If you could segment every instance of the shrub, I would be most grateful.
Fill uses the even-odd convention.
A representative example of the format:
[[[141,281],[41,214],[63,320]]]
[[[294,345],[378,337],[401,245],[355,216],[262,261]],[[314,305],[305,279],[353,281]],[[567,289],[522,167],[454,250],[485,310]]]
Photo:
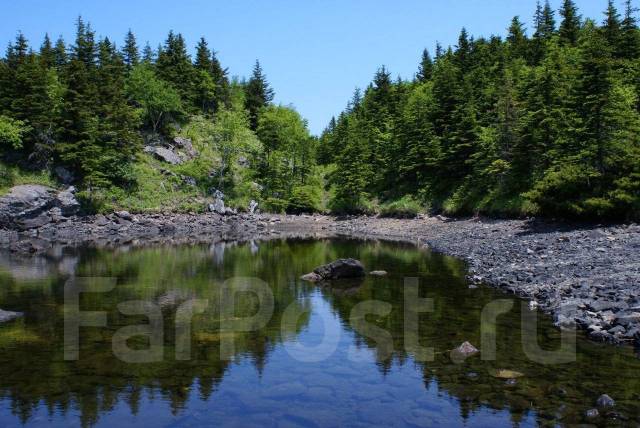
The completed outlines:
[[[294,188],[287,207],[287,212],[295,214],[308,213],[314,213],[320,211],[321,201],[321,195],[317,188],[309,185]]]
[[[401,218],[415,218],[422,210],[422,208],[418,202],[410,196],[406,196],[398,200],[383,204],[380,209],[380,217]]]

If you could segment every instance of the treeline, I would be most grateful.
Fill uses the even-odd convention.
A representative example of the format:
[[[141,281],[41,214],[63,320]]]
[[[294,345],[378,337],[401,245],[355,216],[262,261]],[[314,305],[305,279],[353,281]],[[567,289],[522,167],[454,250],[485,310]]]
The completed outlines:
[[[129,31],[120,47],[108,38],[97,38],[91,25],[78,18],[75,41],[69,45],[61,38],[54,42],[46,34],[42,45],[34,49],[20,32],[0,62],[0,155],[5,165],[14,165],[26,170],[53,171],[62,167],[89,199],[135,193],[144,180],[140,166],[144,160],[143,145],[166,142],[183,132],[191,132],[199,138],[199,147],[212,156],[192,164],[192,171],[202,194],[210,194],[215,188],[243,200],[249,195],[264,200],[268,208],[276,210],[293,209],[304,203],[305,187],[315,163],[315,139],[310,136],[306,123],[293,108],[273,104],[274,93],[257,61],[250,80],[232,79],[204,38],[199,40],[193,59],[181,34],[169,32],[165,42],[154,50],[148,43],[141,50],[133,32]],[[239,158],[245,170],[239,175],[234,173]],[[254,184],[253,190],[247,191],[247,180]],[[204,171],[204,161],[212,163]]]
[[[627,0],[621,14],[609,0],[602,24],[582,18],[573,0],[565,0],[557,15],[547,2],[536,7],[531,37],[518,17],[513,18],[505,41],[498,36],[473,38],[463,28],[455,48],[436,47],[433,58],[425,49],[416,77],[410,81],[393,80],[389,71],[381,67],[363,94],[357,89],[346,110],[332,121],[320,139],[319,162],[336,165],[331,180],[336,189],[331,208],[343,212],[367,212],[377,201],[425,204],[432,209],[458,214],[537,215],[625,220],[640,218],[640,34],[631,1]]]

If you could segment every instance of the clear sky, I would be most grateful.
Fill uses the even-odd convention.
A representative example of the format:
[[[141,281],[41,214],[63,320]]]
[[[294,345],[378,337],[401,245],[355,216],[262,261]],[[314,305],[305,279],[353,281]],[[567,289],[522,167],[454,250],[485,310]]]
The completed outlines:
[[[1,0],[0,44],[5,46],[21,30],[31,42],[39,46],[45,31],[55,38],[61,33],[68,42],[73,40],[75,18],[79,15],[91,23],[99,35],[107,36],[120,44],[128,28],[133,29],[141,46],[147,41],[154,47],[163,42],[169,29],[183,33],[190,47],[194,47],[199,37],[205,36],[231,75],[249,75],[255,59],[259,58],[276,94],[276,102],[293,105],[308,121],[312,132],[320,133],[331,117],[342,110],[356,86],[363,87],[367,85],[378,67],[383,64],[394,74],[408,79],[415,73],[422,49],[427,46],[432,52],[437,40],[444,45],[455,44],[461,27],[465,26],[472,35],[504,34],[511,18],[517,14],[530,27],[536,0],[195,0],[57,0]],[[607,0],[577,0],[582,15],[601,20]],[[552,4],[557,7],[562,0],[552,0]],[[615,0],[621,11],[623,0]]]

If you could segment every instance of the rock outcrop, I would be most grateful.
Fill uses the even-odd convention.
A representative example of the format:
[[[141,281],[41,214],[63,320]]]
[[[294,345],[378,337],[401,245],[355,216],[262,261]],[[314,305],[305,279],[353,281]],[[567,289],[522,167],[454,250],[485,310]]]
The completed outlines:
[[[59,192],[52,188],[40,185],[20,185],[12,188],[8,194],[0,198],[0,227],[17,230],[28,230],[40,227],[46,224],[59,221],[65,218],[77,214],[81,207],[74,194],[76,189],[71,187],[66,190]]]

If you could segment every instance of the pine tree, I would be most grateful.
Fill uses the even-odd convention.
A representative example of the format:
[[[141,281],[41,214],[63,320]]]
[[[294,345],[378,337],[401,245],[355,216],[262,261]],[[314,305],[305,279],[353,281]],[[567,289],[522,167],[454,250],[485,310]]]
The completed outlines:
[[[258,121],[261,109],[269,105],[272,101],[274,97],[274,93],[269,84],[266,77],[263,72],[259,61],[257,59],[253,69],[252,76],[245,88],[245,107],[248,111],[251,129],[256,130],[258,125]]]
[[[468,34],[466,28],[462,28],[458,39],[458,43],[456,49],[455,55],[458,66],[463,73],[467,73],[469,66],[469,57],[471,53],[471,45]]]
[[[605,12],[606,17],[603,23],[602,29],[606,39],[614,55],[620,57],[624,55],[622,51],[622,32],[620,16],[614,4],[613,0],[609,0],[607,9]]]
[[[205,38],[201,37],[196,48],[196,55],[194,64],[197,69],[211,73],[212,71],[212,67],[211,58],[212,54],[208,46],[208,44]]]
[[[427,49],[424,49],[422,55],[417,75],[417,80],[420,82],[425,82],[431,79],[433,71],[433,62],[429,53]]]
[[[68,56],[67,57],[66,45],[61,35],[57,40],[55,46],[55,65],[59,70],[67,64]]]
[[[40,48],[39,57],[40,55],[40,61],[43,67],[48,68],[54,67],[56,63],[56,58],[55,51],[48,35],[49,34],[45,34],[44,40]]]
[[[130,28],[126,35],[124,45],[122,51],[122,56],[125,64],[128,70],[130,70],[138,64],[140,59],[138,48],[135,36]]]
[[[155,55],[149,43],[150,42],[146,42],[144,49],[143,47],[142,58],[143,63],[152,64],[154,63]]]
[[[573,46],[577,45],[581,23],[581,17],[578,13],[578,9],[573,0],[563,0],[563,4],[560,10],[560,14],[563,18],[562,22],[561,22],[559,31],[560,39],[563,43]]]
[[[635,16],[636,9],[632,5],[632,0],[626,0],[625,5],[625,13],[624,18],[621,24],[621,30],[622,32],[620,44],[620,53],[623,58],[630,59],[635,59],[640,57],[640,34]]]
[[[195,88],[196,76],[195,70],[188,55],[184,39],[181,34],[176,34],[170,31],[166,40],[164,46],[158,54],[156,65],[158,75],[177,89],[186,106],[192,106],[199,107],[199,103],[196,99],[197,88]]]
[[[230,83],[228,77],[228,70],[222,67],[220,62],[217,58],[215,51],[212,51],[210,63],[211,65],[211,74],[216,87],[213,108],[216,113],[222,107],[230,108],[231,104],[231,100]]]
[[[525,34],[524,27],[519,18],[520,17],[515,16],[512,20],[511,24],[508,30],[507,40],[510,45],[510,51],[513,57],[527,58],[528,50],[528,40]]]

